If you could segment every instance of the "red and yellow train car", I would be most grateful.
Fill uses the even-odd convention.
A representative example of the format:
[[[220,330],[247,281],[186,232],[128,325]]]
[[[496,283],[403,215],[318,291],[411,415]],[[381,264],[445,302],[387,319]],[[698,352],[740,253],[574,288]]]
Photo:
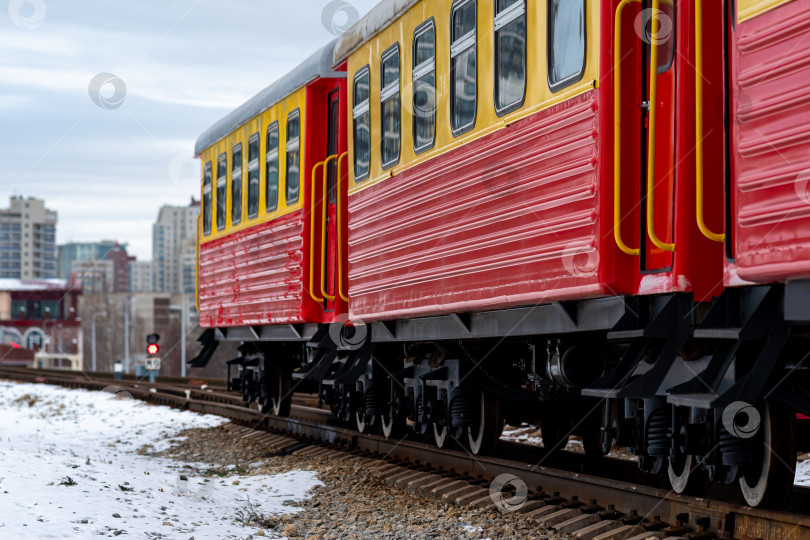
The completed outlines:
[[[341,418],[364,430],[378,427],[390,438],[407,424],[442,446],[455,437],[475,452],[495,452],[503,423],[539,423],[549,452],[579,434],[589,455],[602,455],[615,443],[633,450],[643,471],[666,473],[676,492],[716,483],[739,483],[747,504],[782,504],[790,489],[792,456],[795,412],[810,413],[801,358],[810,326],[808,190],[810,155],[802,124],[810,109],[805,82],[810,69],[798,50],[810,27],[800,21],[808,8],[796,0],[544,0],[385,0],[339,39],[207,131],[197,144],[204,166],[198,298],[206,346],[197,361],[207,362],[220,340],[242,341],[233,386],[278,415],[289,411],[290,389],[315,392]],[[740,417],[764,421],[751,437],[737,435]]]

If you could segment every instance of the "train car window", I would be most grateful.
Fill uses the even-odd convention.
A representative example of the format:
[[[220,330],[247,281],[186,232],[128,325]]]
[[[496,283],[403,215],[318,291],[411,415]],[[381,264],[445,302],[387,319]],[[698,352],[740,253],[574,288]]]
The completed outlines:
[[[527,37],[525,0],[496,0],[496,10],[494,23],[495,33],[495,103],[496,113],[500,116],[521,107],[525,99],[526,81],[526,41]]]
[[[232,151],[232,164],[231,187],[231,224],[236,225],[241,222],[242,208],[243,172],[242,171],[242,146],[240,142],[239,144],[235,145]]]
[[[225,228],[226,222],[227,179],[227,154],[223,153],[218,156],[217,171],[216,216],[217,226],[217,230],[221,231]]]
[[[370,118],[370,71],[368,65],[355,74],[353,88],[353,130],[354,152],[354,172],[355,182],[368,178],[370,171],[370,156],[371,142],[370,129],[371,125]]]
[[[470,130],[474,127],[476,117],[477,95],[477,39],[476,35],[477,27],[477,0],[461,0],[454,3],[451,14],[451,124],[453,135],[457,136]]]
[[[651,17],[645,30],[649,36],[654,30],[657,36],[652,41],[659,47],[658,56],[658,73],[661,74],[666,72],[671,68],[674,57],[676,36],[675,33],[675,23],[676,13],[674,1],[671,3],[660,2],[660,14],[656,17]],[[659,26],[655,30],[648,25],[653,25],[653,21],[657,21]]]
[[[389,168],[398,163],[400,155],[401,123],[400,65],[400,54],[399,45],[395,44],[383,53],[381,61],[381,81],[382,87],[380,96],[381,104],[381,129],[382,133],[381,144],[381,164],[383,169]]]
[[[248,218],[253,219],[257,217],[259,212],[260,175],[259,168],[259,155],[260,151],[259,134],[255,133],[250,137],[248,145]]]
[[[268,126],[266,138],[266,171],[265,182],[266,186],[265,199],[265,206],[266,212],[272,212],[276,210],[278,205],[279,177],[279,127],[278,122],[275,122]]]
[[[556,91],[579,81],[584,76],[586,43],[585,17],[586,9],[585,0],[548,0],[548,79],[550,90]]]
[[[299,195],[300,157],[300,112],[296,110],[288,116],[287,124],[286,143],[286,170],[285,174],[286,184],[286,201],[288,205],[294,204],[298,201]]]
[[[436,116],[436,98],[435,27],[433,19],[421,24],[415,31],[413,46],[413,125],[413,138],[414,152],[418,154],[430,149],[434,146],[435,140]]]
[[[211,234],[212,222],[212,201],[213,197],[212,188],[212,165],[210,161],[204,164],[203,175],[203,220],[203,235],[207,236]]]

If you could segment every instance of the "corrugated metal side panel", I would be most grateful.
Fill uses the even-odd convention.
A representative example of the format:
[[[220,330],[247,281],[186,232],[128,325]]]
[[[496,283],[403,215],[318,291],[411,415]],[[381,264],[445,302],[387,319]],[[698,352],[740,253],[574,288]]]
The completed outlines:
[[[303,322],[303,232],[304,224],[302,211],[297,211],[283,217],[202,245],[200,256],[200,324],[204,327],[223,327]]]
[[[599,136],[597,91],[590,91],[567,102],[549,108],[475,142],[350,196],[349,276],[352,317],[369,320],[527,305],[559,299],[591,297],[603,293],[598,278],[598,154]]]
[[[741,279],[753,281],[765,281],[810,275],[810,128],[810,58],[807,54],[807,47],[810,42],[810,6],[804,2],[792,2],[738,25],[738,33],[736,80],[735,165],[737,171],[735,237],[736,267]]]

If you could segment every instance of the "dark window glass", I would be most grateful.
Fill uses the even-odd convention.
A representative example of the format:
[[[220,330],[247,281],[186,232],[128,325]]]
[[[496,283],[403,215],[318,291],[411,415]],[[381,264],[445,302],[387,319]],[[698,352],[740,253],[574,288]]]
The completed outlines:
[[[400,88],[400,59],[399,44],[390,48],[383,54],[381,62],[381,78],[383,86],[381,92],[381,117],[382,125],[381,156],[382,168],[387,169],[399,162],[400,148],[401,113]]]
[[[205,163],[203,173],[203,234],[206,236],[211,234],[212,222],[212,200],[213,196],[212,189],[212,165],[210,161]]]
[[[477,99],[476,6],[476,0],[463,0],[453,5],[452,18],[451,59],[451,124],[454,135],[458,135],[472,129],[475,123]]]
[[[413,139],[414,149],[417,154],[433,147],[435,139],[436,115],[435,33],[435,27],[433,21],[429,21],[416,29],[414,39],[413,96]]]
[[[550,88],[554,90],[558,90],[581,79],[584,71],[585,57],[585,0],[548,0],[548,19],[549,23],[548,36],[548,77]]]
[[[255,133],[249,138],[248,155],[248,218],[252,219],[257,217],[259,212],[260,177],[259,158],[260,151],[259,134]]]
[[[276,210],[278,205],[279,175],[279,130],[278,123],[276,121],[268,127],[266,139],[266,178],[265,176],[266,189],[265,206],[266,212],[271,212]]]
[[[227,179],[227,154],[223,153],[218,157],[217,172],[216,215],[217,229],[221,231],[225,228],[226,222]]]
[[[241,222],[242,208],[243,177],[242,168],[242,147],[241,143],[235,146],[232,151],[231,202],[231,218],[232,225],[236,225]]]
[[[353,94],[353,129],[354,151],[354,170],[355,182],[367,178],[370,172],[370,153],[371,145],[370,122],[370,71],[367,66],[355,74]]]
[[[523,103],[526,85],[526,7],[523,0],[498,0],[496,7],[495,24],[495,51],[496,57],[495,98],[496,111],[500,114],[516,109]]]
[[[287,121],[286,163],[286,171],[285,175],[286,183],[286,201],[288,205],[295,204],[298,200],[299,195],[300,157],[300,115],[297,110],[290,114]]]
[[[675,22],[676,12],[673,4],[662,3],[658,4],[660,12],[658,17],[649,19],[648,26],[645,30],[649,37],[653,32],[656,34],[649,39],[658,46],[658,73],[664,73],[670,69],[674,58],[675,44]],[[652,28],[653,21],[657,21],[657,28]]]

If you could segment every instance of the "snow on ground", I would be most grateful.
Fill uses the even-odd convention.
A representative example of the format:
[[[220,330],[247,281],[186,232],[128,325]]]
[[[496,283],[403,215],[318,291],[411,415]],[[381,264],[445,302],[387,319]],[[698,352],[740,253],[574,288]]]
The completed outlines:
[[[257,530],[237,522],[238,513],[251,507],[266,515],[297,512],[291,504],[306,498],[309,490],[320,482],[312,471],[296,471],[274,476],[234,476],[207,479],[184,476],[184,463],[140,455],[137,450],[148,443],[159,449],[169,447],[171,439],[184,429],[214,427],[227,421],[221,418],[151,405],[109,393],[67,389],[37,384],[17,384],[0,380],[0,538],[92,538],[122,535],[132,538],[154,538],[211,539],[244,538]]]

